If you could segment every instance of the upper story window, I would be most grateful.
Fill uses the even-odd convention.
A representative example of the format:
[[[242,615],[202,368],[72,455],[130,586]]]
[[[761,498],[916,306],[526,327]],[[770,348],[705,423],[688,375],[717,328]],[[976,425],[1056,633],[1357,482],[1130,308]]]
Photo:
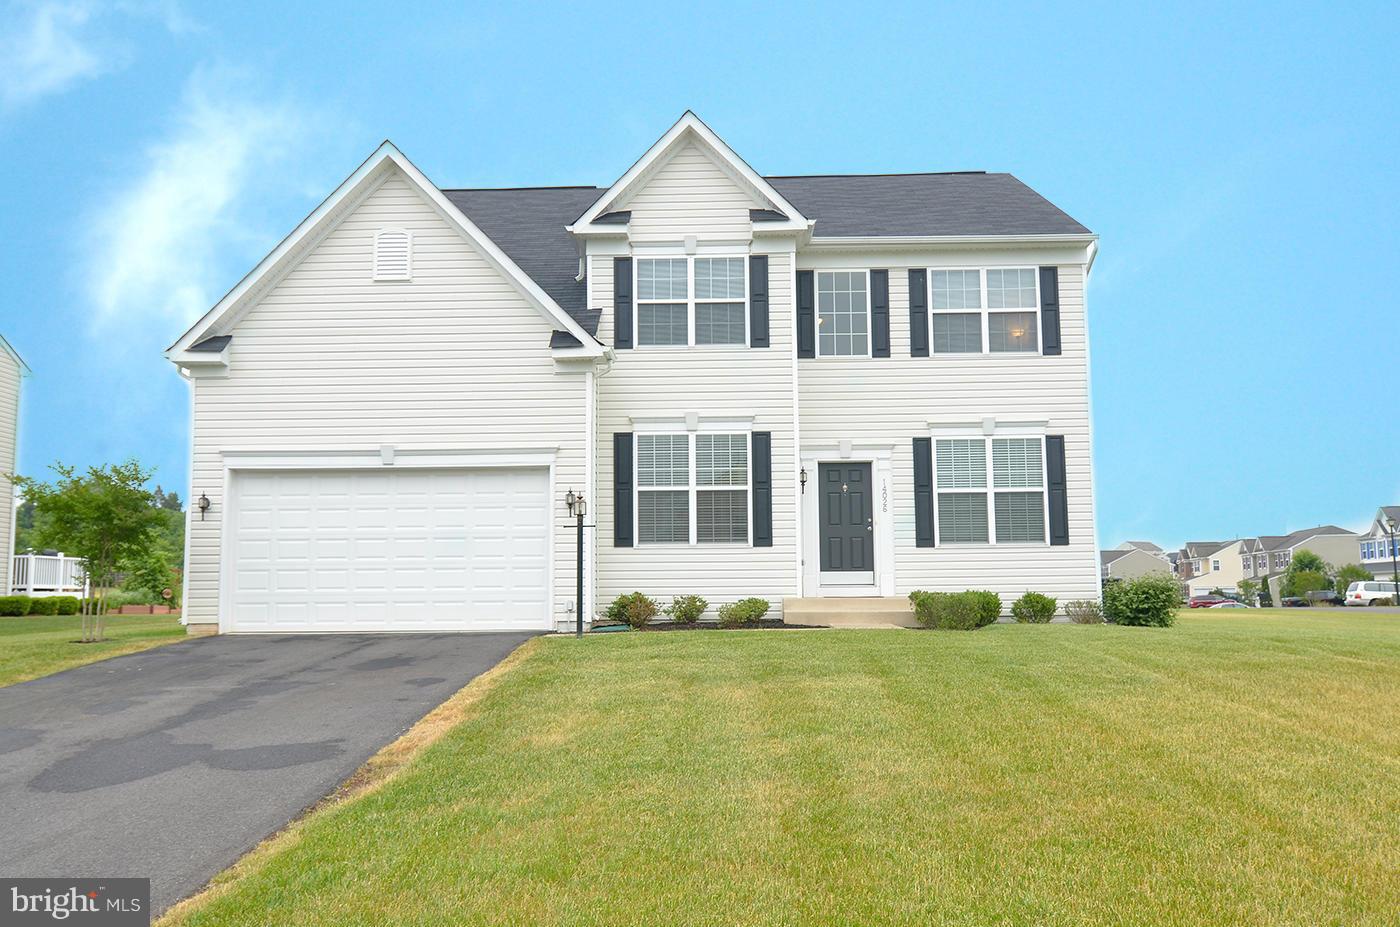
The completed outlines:
[[[1217,572],[1221,570],[1221,561],[1217,559],[1212,559],[1212,571],[1217,571]]]
[[[1043,437],[977,438],[938,438],[935,443],[936,502],[938,543],[969,544],[1044,543],[1046,526]]]
[[[376,234],[374,240],[373,269],[373,279],[377,281],[402,281],[411,279],[412,258],[412,240],[409,232],[401,229],[381,229]]]
[[[1277,569],[1285,568],[1287,566],[1289,559],[1289,554],[1286,552],[1278,552],[1273,555],[1273,560],[1274,568]]]
[[[1253,558],[1250,556],[1244,556],[1242,559],[1242,570],[1247,573],[1252,573]]]
[[[819,271],[816,275],[818,356],[868,356],[870,352],[869,297],[868,276],[866,271]]]
[[[679,434],[639,434],[636,441],[636,489],[637,537],[640,544],[745,544],[750,542],[749,515],[749,434],[683,433]]]
[[[636,259],[636,344],[642,346],[747,345],[747,261],[742,257],[679,257]]]
[[[1035,268],[935,269],[930,273],[933,352],[937,354],[1015,353],[1036,353],[1040,350],[1037,317],[1039,305],[1038,276]]]

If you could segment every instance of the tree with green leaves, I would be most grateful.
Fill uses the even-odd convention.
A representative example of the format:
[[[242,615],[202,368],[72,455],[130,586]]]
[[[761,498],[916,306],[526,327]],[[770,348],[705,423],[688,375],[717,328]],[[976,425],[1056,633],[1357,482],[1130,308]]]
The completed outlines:
[[[1246,604],[1254,604],[1259,594],[1260,582],[1250,579],[1243,579],[1238,584],[1238,591],[1241,598]]]
[[[1331,589],[1333,568],[1318,555],[1306,549],[1300,549],[1292,557],[1284,575],[1281,585],[1281,595],[1288,597],[1303,597],[1309,592]]]
[[[1373,574],[1357,564],[1348,564],[1341,567],[1336,571],[1334,588],[1338,593],[1344,595],[1351,583],[1371,580],[1375,578]]]
[[[82,610],[82,637],[85,642],[103,640],[106,591],[113,585],[120,565],[138,560],[150,549],[158,531],[159,517],[152,492],[145,488],[152,472],[133,459],[124,463],[91,467],[82,475],[73,467],[57,463],[51,467],[59,477],[51,485],[26,476],[15,478],[25,497],[35,503],[37,543],[61,549],[83,559],[92,593],[84,599]]]

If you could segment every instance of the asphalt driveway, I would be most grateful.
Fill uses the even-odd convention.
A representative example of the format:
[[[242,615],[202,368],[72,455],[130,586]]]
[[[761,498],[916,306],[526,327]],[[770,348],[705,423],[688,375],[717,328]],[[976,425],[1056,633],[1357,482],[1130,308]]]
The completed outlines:
[[[188,641],[88,665],[0,690],[0,875],[8,877],[149,877],[157,913],[190,893],[336,787],[376,751],[532,635],[528,633],[293,636],[223,636]]]

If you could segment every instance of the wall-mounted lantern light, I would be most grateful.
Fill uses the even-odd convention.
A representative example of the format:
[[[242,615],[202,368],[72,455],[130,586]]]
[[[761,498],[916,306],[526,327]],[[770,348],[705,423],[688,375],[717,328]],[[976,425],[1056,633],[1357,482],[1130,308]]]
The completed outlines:
[[[197,501],[197,506],[201,515],[201,521],[203,521],[206,513],[209,509],[211,505],[211,502],[207,496],[202,492]]]
[[[801,490],[805,495],[805,487],[807,480],[807,472],[805,467],[801,467],[799,477]]]

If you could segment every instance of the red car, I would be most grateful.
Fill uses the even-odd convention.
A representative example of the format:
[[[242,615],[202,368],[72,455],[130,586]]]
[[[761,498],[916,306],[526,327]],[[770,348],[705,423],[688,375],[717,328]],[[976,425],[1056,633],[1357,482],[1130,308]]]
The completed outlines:
[[[1199,608],[1215,606],[1221,603],[1234,601],[1220,595],[1207,595],[1193,596],[1188,601],[1188,607],[1193,608]]]

